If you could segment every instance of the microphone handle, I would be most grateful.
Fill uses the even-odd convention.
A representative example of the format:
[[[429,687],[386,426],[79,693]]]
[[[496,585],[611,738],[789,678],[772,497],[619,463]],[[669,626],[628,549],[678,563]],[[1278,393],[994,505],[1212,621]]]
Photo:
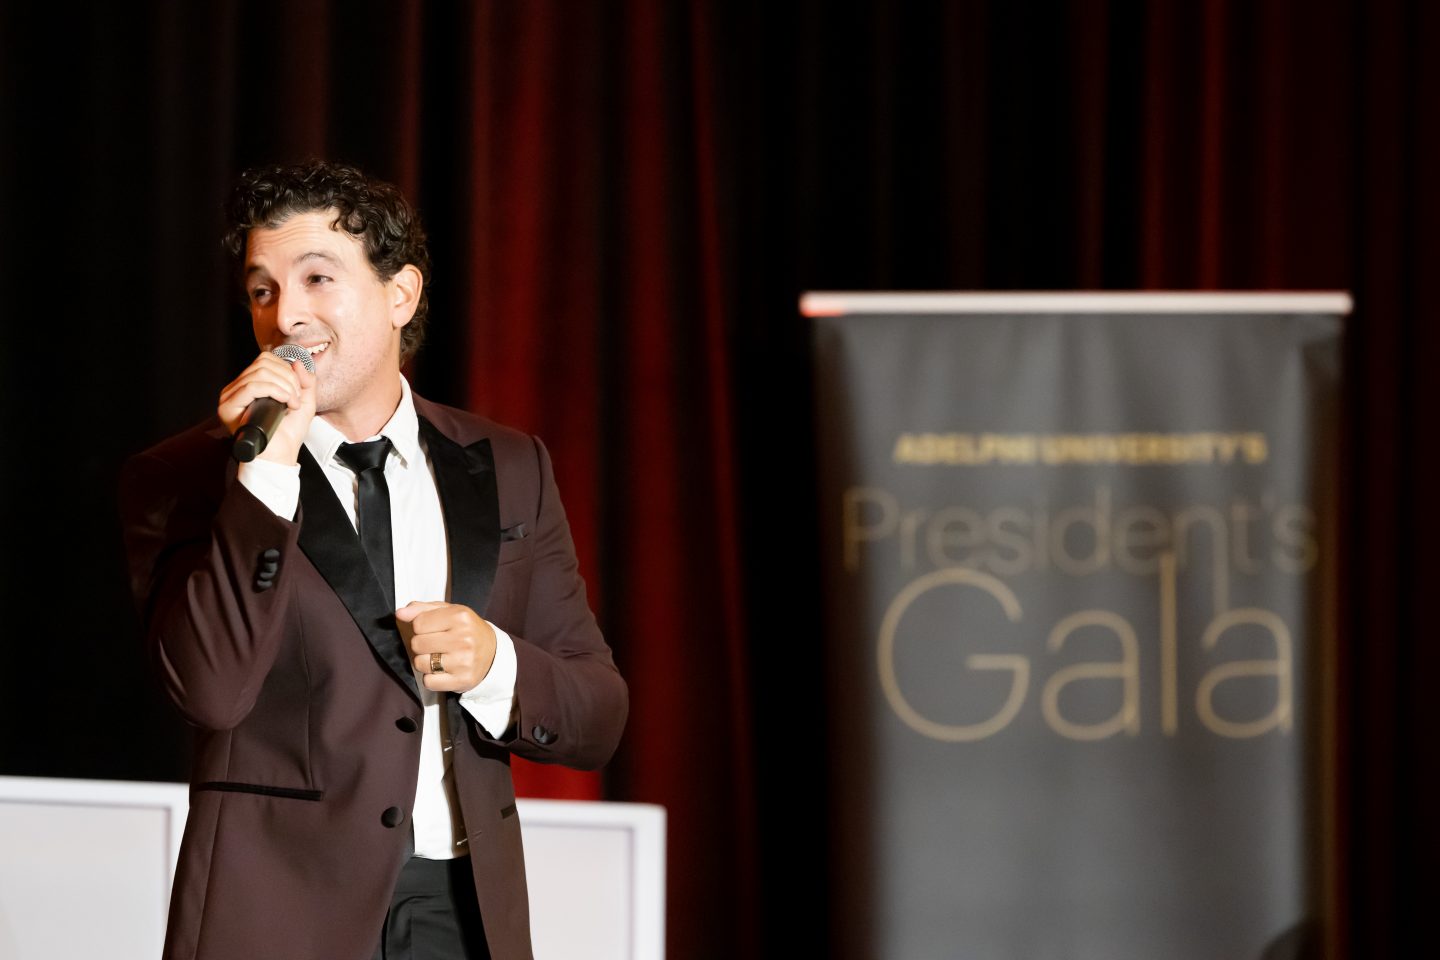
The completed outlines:
[[[267,396],[254,400],[248,407],[242,424],[235,434],[232,449],[232,456],[238,462],[250,462],[266,448],[270,437],[278,427],[288,408],[285,404]]]

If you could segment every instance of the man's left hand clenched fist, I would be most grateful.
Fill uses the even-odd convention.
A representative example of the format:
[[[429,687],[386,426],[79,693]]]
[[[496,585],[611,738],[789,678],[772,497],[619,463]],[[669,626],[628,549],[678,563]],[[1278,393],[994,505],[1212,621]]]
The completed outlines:
[[[413,633],[410,644],[414,668],[421,673],[425,687],[429,690],[463,692],[472,689],[488,674],[496,652],[496,637],[492,626],[467,606],[442,602],[415,601],[397,610],[396,619],[412,625]]]

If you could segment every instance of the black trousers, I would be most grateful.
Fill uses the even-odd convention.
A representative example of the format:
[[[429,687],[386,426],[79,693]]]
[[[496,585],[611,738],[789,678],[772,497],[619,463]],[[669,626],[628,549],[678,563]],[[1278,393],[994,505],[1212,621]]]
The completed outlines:
[[[447,860],[432,860],[411,856],[403,868],[396,885],[373,960],[490,960],[486,943],[468,856]]]

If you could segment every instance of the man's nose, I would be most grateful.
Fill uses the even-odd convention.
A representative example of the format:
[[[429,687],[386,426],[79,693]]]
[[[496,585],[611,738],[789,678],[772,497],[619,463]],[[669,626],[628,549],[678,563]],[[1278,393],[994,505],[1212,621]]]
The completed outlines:
[[[288,337],[293,335],[295,331],[306,323],[308,318],[301,298],[287,295],[278,291],[275,295],[274,313],[277,330],[283,335]]]

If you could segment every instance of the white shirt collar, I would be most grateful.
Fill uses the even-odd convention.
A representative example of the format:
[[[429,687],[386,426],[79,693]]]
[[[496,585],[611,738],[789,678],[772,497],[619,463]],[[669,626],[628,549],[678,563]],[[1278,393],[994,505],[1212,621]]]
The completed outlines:
[[[406,378],[400,375],[402,393],[398,406],[390,419],[377,434],[365,439],[374,440],[383,436],[390,440],[402,466],[407,467],[423,461],[419,439],[418,417],[414,405],[411,389]],[[349,442],[343,434],[320,415],[312,419],[304,444],[317,462],[323,466],[333,463],[335,455],[341,444]]]

